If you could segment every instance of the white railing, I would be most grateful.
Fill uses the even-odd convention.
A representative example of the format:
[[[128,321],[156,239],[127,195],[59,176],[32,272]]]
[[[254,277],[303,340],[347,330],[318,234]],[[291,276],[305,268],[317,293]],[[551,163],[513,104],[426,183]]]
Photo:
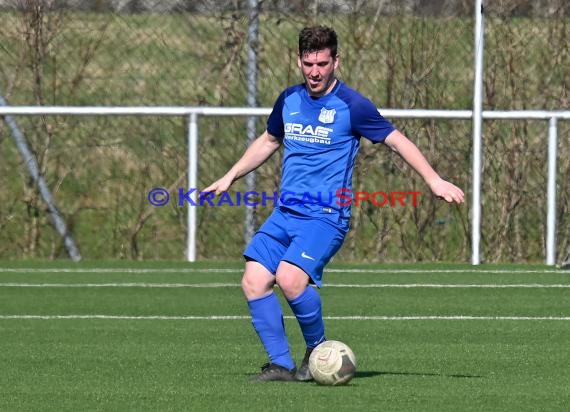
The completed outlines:
[[[188,188],[197,188],[198,162],[198,122],[200,116],[269,116],[271,108],[219,107],[172,107],[168,106],[148,107],[111,107],[87,106],[81,107],[59,106],[2,106],[0,110],[0,116],[27,115],[64,115],[105,116],[143,116],[147,115],[168,116],[185,116],[188,122]],[[485,120],[548,120],[548,166],[547,189],[547,231],[545,264],[554,266],[556,258],[556,202],[557,124],[558,120],[570,120],[570,111],[518,110],[520,111],[481,111],[481,117]],[[462,110],[382,109],[382,116],[391,119],[401,118],[420,119],[442,119],[473,120],[473,110]],[[197,221],[196,208],[188,207],[188,220],[187,257],[188,261],[196,261],[196,235]],[[471,223],[472,237],[477,236],[476,246],[472,251],[472,264],[479,264],[479,244],[478,239],[481,224],[479,214],[473,214]],[[473,186],[472,197],[480,200],[481,188],[479,183]],[[473,173],[481,173],[480,166],[474,159]],[[197,194],[193,191],[191,198],[195,202]]]

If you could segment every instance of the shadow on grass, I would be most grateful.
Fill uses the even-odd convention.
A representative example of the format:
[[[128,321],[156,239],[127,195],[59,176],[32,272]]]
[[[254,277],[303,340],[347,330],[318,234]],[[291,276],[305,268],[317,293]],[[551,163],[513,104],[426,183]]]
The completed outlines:
[[[381,371],[357,371],[355,375],[356,378],[367,378],[384,375],[395,376],[415,376],[419,377],[428,376],[444,377],[449,378],[482,378],[484,377],[479,375],[459,374],[447,374],[433,373],[411,372],[403,372]]]

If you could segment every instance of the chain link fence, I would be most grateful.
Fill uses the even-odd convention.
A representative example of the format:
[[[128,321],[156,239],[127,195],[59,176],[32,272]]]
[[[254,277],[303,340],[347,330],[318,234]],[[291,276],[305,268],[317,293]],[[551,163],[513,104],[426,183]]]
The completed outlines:
[[[0,92],[12,105],[189,106],[247,106],[247,40],[249,13],[247,1],[120,0],[78,1],[0,0]],[[186,119],[171,117],[17,116],[17,120],[32,148],[85,259],[184,259],[187,209],[172,201],[165,207],[152,207],[146,198],[150,188],[165,187],[174,195],[187,186]],[[297,33],[304,25],[317,24],[332,25],[339,34],[341,59],[340,78],[372,99],[379,108],[468,109],[472,106],[473,74],[473,6],[471,1],[309,1],[259,2],[259,42],[257,46],[258,107],[271,107],[282,88],[301,80],[296,63]],[[345,261],[468,261],[471,252],[469,205],[454,207],[432,199],[425,184],[397,157],[384,148],[363,141],[354,177],[354,191],[422,191],[417,207],[376,207],[368,201],[353,209],[352,231],[335,259]],[[569,109],[569,7],[564,0],[534,2],[513,0],[490,3],[486,10],[485,109]],[[547,124],[536,121],[485,121],[484,126],[482,257],[488,262],[540,262],[544,260]],[[0,258],[65,258],[62,241],[52,228],[43,205],[11,138],[10,130],[0,123]],[[472,122],[457,120],[398,120],[393,122],[418,145],[441,174],[462,186],[469,196],[471,185]],[[201,117],[199,125],[199,187],[205,187],[228,170],[246,148],[246,118]],[[198,208],[198,259],[237,259],[245,246],[245,206]],[[558,256],[566,250],[570,237],[570,124],[559,123]],[[278,191],[280,171],[279,152],[256,174],[256,191]],[[254,210],[258,224],[269,214],[271,207],[258,207]],[[256,119],[257,134],[263,131],[266,119]],[[245,192],[244,180],[237,182],[232,190]]]
[[[567,110],[570,106],[570,46],[568,42],[570,31],[569,6],[567,2],[544,2],[536,4],[512,1],[488,2],[486,13],[485,92],[484,107],[489,110],[526,109]],[[485,254],[488,261],[500,261],[504,255],[515,261],[527,259],[530,247],[536,250],[544,249],[545,238],[544,207],[546,200],[547,165],[545,158],[547,147],[547,126],[545,122],[519,121],[493,121],[484,123],[484,167],[483,176],[485,199],[483,206],[484,219],[482,231],[485,235]],[[562,121],[559,125],[558,154],[558,183],[557,188],[558,256],[562,258],[569,245],[570,235],[570,179],[570,124]]]

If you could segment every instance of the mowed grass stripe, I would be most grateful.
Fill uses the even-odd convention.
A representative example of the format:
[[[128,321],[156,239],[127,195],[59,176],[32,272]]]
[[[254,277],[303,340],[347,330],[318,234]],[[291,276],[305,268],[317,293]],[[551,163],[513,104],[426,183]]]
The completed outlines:
[[[569,369],[560,366],[570,362],[568,344],[570,323],[545,321],[369,321],[329,321],[327,332],[329,337],[347,341],[358,358],[357,376],[345,387],[324,387],[311,383],[270,383],[263,385],[252,384],[250,380],[268,358],[248,320],[205,321],[71,320],[18,320],[0,321],[2,336],[0,340],[0,386],[4,389],[0,401],[0,410],[67,410],[144,411],[148,410],[265,411],[271,398],[270,409],[278,411],[301,410],[321,411],[336,410],[444,411],[471,410],[567,410]],[[286,319],[294,359],[299,362],[305,351],[304,340],[294,320]]]
[[[320,291],[325,315],[334,316],[379,314],[389,316],[446,315],[495,316],[570,316],[570,295],[567,288],[367,288],[326,287]],[[161,288],[135,287],[87,288],[81,287],[69,288],[0,287],[0,315],[29,314],[52,315],[88,315],[93,314],[139,316],[165,315],[170,316],[183,316],[248,315],[247,306],[240,288],[236,286],[219,288]],[[287,303],[283,301],[285,314],[290,314]],[[281,291],[276,291],[279,298],[283,300]]]

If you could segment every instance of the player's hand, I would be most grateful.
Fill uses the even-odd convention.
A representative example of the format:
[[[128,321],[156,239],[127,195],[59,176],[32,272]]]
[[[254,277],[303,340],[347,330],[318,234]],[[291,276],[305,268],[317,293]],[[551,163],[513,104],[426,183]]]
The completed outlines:
[[[202,197],[207,194],[212,193],[217,196],[227,191],[233,182],[235,180],[231,176],[227,175],[219,179],[213,183],[209,186],[205,188],[200,191],[200,196]]]
[[[434,182],[430,182],[430,187],[434,195],[439,198],[443,199],[449,203],[455,203],[460,204],[464,202],[464,194],[462,190],[458,187],[451,183],[443,179],[440,178]]]

